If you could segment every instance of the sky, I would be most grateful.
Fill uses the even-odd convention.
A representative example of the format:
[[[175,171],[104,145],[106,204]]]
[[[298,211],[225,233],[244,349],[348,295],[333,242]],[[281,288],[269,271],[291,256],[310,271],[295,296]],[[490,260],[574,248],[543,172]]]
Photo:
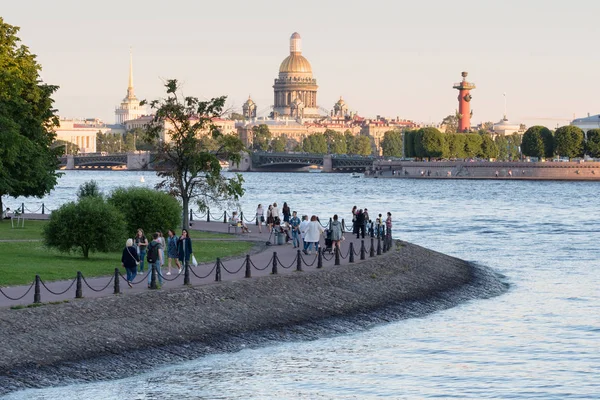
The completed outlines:
[[[461,80],[460,71],[469,71],[468,80],[478,86],[472,93],[473,123],[501,120],[506,105],[508,120],[529,125],[540,124],[554,128],[568,123],[570,119],[600,113],[600,78],[600,49],[597,44],[600,33],[600,0],[502,0],[465,0],[458,2],[439,0],[304,1],[300,2],[263,1],[129,0],[92,2],[77,0],[0,0],[0,14],[8,24],[20,26],[19,38],[38,56],[44,81],[61,87],[54,97],[61,117],[100,118],[108,123],[114,123],[114,109],[126,95],[130,47],[133,53],[135,93],[141,99],[155,100],[164,94],[163,81],[174,77],[182,82],[184,93],[204,99],[222,95],[228,95],[228,106],[236,111],[250,95],[257,104],[260,114],[267,115],[273,102],[273,85],[280,63],[289,53],[289,37],[294,31],[301,34],[303,55],[309,60],[319,87],[317,98],[319,105],[330,110],[341,95],[351,109],[366,117],[388,116],[435,124],[458,109],[457,92],[451,86]]]

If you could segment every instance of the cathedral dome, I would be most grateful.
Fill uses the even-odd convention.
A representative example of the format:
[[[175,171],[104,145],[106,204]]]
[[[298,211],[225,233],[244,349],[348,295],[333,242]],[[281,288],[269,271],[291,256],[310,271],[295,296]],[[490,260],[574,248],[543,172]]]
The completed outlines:
[[[312,73],[312,69],[310,63],[305,57],[300,54],[292,54],[284,59],[280,66],[279,71],[281,73]]]

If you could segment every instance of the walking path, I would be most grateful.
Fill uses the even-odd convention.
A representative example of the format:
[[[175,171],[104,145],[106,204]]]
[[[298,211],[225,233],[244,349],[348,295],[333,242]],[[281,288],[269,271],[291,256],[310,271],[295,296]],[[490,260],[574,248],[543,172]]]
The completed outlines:
[[[232,235],[235,239],[254,241],[262,247],[261,251],[250,255],[250,268],[246,267],[246,256],[233,257],[222,262],[218,269],[215,261],[189,268],[190,285],[215,284],[219,268],[222,281],[245,279],[248,268],[252,277],[264,276],[273,273],[274,251],[277,256],[275,264],[278,274],[301,273],[296,271],[298,267],[298,249],[294,249],[291,244],[277,245],[266,245],[267,242],[275,244],[275,237],[267,232],[267,228],[263,226],[262,233],[258,233],[257,226],[249,224],[252,233]],[[40,301],[44,303],[75,299],[76,293],[76,271],[73,271],[74,280],[66,281],[44,282],[40,285]],[[33,282],[31,285],[0,288],[0,307],[33,304],[35,287]],[[114,277],[110,276],[85,279],[82,285],[82,296],[88,298],[110,296],[114,295]],[[361,241],[349,232],[344,233],[346,240],[341,242],[340,265],[348,264],[352,258],[349,249],[352,242],[354,249],[354,262],[360,262]],[[133,288],[129,288],[125,279],[125,269],[120,267],[120,260],[115,260],[115,267],[119,267],[120,276],[119,283],[121,294],[126,295],[147,290],[147,274],[135,278]],[[192,221],[190,236],[194,237],[193,230],[220,233],[227,233],[229,224],[221,222]],[[175,275],[165,276],[161,290],[167,290],[183,286],[185,274]],[[302,271],[315,271],[318,265],[318,257],[313,252],[312,256],[300,253],[301,266]],[[335,266],[335,257],[333,253],[326,253],[322,258],[322,268],[330,268]],[[365,258],[370,258],[371,248],[371,237],[364,237]],[[377,255],[378,239],[373,238],[373,256]],[[43,281],[43,266],[40,266],[40,276]],[[197,246],[208,245],[202,242],[193,244]],[[322,236],[320,246],[324,248],[324,241]],[[383,248],[383,240],[379,243]],[[163,267],[163,275],[167,269]]]

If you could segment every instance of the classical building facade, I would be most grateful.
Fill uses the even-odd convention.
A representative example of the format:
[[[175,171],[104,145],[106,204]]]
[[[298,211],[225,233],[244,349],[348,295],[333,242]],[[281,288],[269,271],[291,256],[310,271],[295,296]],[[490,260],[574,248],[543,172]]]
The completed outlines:
[[[297,119],[308,118],[320,118],[317,103],[317,81],[313,78],[311,65],[307,59],[302,55],[301,44],[301,36],[297,33],[293,33],[290,39],[290,55],[284,59],[279,68],[279,75],[274,84],[274,106],[272,115],[274,118],[285,117]]]
[[[242,112],[243,116],[247,119],[252,119],[257,117],[257,108],[256,103],[252,100],[250,96],[249,96],[247,101],[243,104],[242,108]]]
[[[80,153],[94,153],[97,151],[96,142],[98,132],[103,133],[111,132],[110,128],[100,120],[96,118],[84,119],[59,118],[59,126],[54,128],[56,135],[55,140],[58,140],[74,144],[78,147]]]
[[[119,125],[124,125],[126,121],[136,119],[146,114],[144,107],[140,106],[140,102],[136,96],[135,97],[133,82],[133,75],[132,56],[130,52],[129,80],[127,94],[121,103],[115,110],[115,123]]]

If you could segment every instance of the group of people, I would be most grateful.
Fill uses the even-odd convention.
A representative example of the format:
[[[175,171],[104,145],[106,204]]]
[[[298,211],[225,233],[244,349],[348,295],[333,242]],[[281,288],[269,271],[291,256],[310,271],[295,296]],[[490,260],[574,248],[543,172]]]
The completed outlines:
[[[171,229],[168,230],[168,238],[164,238],[162,232],[159,231],[152,234],[152,239],[149,243],[144,233],[143,229],[139,228],[134,239],[127,239],[126,246],[123,251],[121,261],[123,266],[127,272],[127,283],[132,288],[132,282],[137,275],[139,268],[139,273],[144,273],[145,262],[148,261],[148,271],[151,272],[153,266],[156,269],[159,282],[162,286],[163,281],[161,268],[165,262],[165,249],[168,269],[166,275],[171,275],[171,269],[173,264],[177,269],[179,274],[183,271],[184,265],[189,264],[193,252],[191,239],[187,229],[182,229],[181,237],[176,236],[175,231]],[[150,287],[152,274],[148,272],[148,287]]]
[[[369,225],[373,222],[370,218],[367,208],[359,209],[355,205],[352,209],[353,234],[355,234],[357,238],[365,238],[365,232],[370,233],[377,234],[382,236],[385,232],[386,227],[390,232],[392,228],[392,216],[391,212],[387,212],[387,217],[384,222],[381,212],[377,217],[373,226],[374,232],[369,232]]]
[[[282,225],[282,222],[289,224],[292,214],[291,210],[287,203],[288,202],[284,202],[281,210],[281,215],[276,201],[272,204],[269,204],[266,210],[263,208],[262,204],[258,204],[255,215],[259,233],[262,233],[262,224],[265,223],[269,230],[270,233],[276,225]],[[283,220],[281,217],[282,214]]]

